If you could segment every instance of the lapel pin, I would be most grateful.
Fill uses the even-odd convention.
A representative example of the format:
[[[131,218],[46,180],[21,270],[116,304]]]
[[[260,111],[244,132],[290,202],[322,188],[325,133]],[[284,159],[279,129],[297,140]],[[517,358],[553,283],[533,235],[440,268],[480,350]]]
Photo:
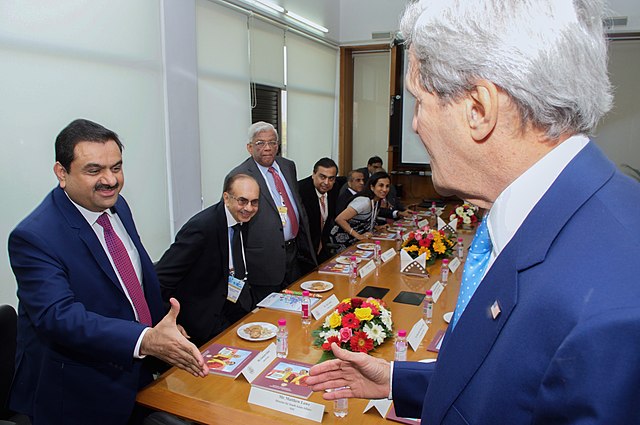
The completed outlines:
[[[494,320],[500,315],[501,311],[500,307],[497,300],[495,300],[490,309],[491,311],[492,316]]]

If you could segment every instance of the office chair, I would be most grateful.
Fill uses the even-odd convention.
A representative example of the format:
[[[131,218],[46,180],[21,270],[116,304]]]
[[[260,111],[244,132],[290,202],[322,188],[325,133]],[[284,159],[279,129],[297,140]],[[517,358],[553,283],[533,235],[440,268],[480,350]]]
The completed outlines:
[[[8,407],[8,400],[14,374],[17,330],[17,315],[15,309],[10,305],[2,305],[0,308],[0,425],[31,425],[27,416],[14,414]]]

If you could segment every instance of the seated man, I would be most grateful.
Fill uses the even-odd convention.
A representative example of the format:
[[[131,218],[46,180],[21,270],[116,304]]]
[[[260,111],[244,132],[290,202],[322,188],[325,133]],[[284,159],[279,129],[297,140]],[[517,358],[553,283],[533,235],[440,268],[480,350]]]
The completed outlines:
[[[348,174],[346,184],[339,190],[336,206],[336,216],[342,212],[346,208],[356,195],[364,189],[365,185],[365,178],[363,172],[359,170],[351,170]]]
[[[249,280],[254,270],[247,270],[243,242],[246,237],[247,222],[257,213],[259,204],[259,187],[255,179],[245,174],[238,174],[231,177],[226,181],[222,201],[198,213],[187,222],[177,234],[175,241],[156,264],[156,270],[165,302],[174,297],[181,301],[182,311],[179,320],[196,345],[201,345],[205,343],[249,312],[256,303],[252,298]],[[234,250],[233,240],[237,240],[239,250]],[[240,291],[233,289],[241,286]]]

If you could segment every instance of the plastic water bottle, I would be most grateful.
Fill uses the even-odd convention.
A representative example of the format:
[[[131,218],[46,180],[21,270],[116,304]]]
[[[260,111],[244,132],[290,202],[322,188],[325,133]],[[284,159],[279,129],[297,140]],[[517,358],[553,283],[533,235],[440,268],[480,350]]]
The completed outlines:
[[[349,281],[351,284],[355,284],[357,280],[358,274],[358,266],[357,259],[355,256],[351,256],[350,259]]]
[[[310,312],[310,302],[309,291],[305,290],[302,294],[302,301],[301,305],[302,313],[302,323],[303,325],[307,325],[311,323]]]
[[[436,215],[437,208],[436,207],[436,202],[434,201],[432,201],[431,206],[431,210],[430,208],[431,214],[431,215],[435,217]]]
[[[448,259],[444,259],[442,260],[441,271],[441,281],[443,285],[443,286],[447,286],[449,271],[449,261]]]
[[[277,357],[282,358],[287,357],[288,353],[288,332],[286,324],[286,319],[278,319],[278,331],[276,337],[276,353]]]
[[[464,245],[463,238],[458,238],[457,241],[457,256],[461,262],[464,261]]]
[[[404,237],[402,229],[397,232],[396,245],[396,250],[400,252],[401,248],[403,241]]]
[[[374,258],[376,266],[376,267],[380,266],[381,262],[381,248],[380,241],[378,240],[375,241],[374,250]]]
[[[431,290],[427,290],[426,293],[423,303],[423,316],[426,323],[428,324],[432,323],[433,311],[433,306],[434,304],[433,299],[433,295]]]
[[[348,399],[346,398],[340,398],[342,399],[338,399],[334,400],[334,414],[336,417],[341,418],[345,417],[348,413]]]
[[[407,361],[407,349],[406,330],[402,329],[398,331],[397,336],[395,343],[395,352],[394,361]]]

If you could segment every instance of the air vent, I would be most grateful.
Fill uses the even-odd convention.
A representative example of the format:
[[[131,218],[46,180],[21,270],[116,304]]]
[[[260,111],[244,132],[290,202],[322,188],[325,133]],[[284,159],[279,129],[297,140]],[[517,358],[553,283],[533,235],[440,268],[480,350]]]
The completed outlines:
[[[619,17],[607,17],[604,19],[604,23],[605,27],[609,28],[616,27],[627,26],[628,21],[628,17],[626,16],[621,16]]]
[[[390,32],[386,31],[388,32],[373,32],[372,35],[372,39],[382,39],[389,40],[393,38],[395,34],[394,32]]]

